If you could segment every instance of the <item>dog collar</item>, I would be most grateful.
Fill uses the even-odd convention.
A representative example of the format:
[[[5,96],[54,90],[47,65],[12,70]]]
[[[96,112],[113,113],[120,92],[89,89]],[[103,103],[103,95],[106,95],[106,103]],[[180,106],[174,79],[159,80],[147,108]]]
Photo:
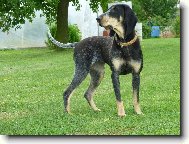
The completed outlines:
[[[116,35],[115,33],[114,37],[118,44],[119,45],[122,47],[131,45],[137,40],[138,36],[136,34],[135,37],[133,39],[128,42],[118,42],[118,40]]]

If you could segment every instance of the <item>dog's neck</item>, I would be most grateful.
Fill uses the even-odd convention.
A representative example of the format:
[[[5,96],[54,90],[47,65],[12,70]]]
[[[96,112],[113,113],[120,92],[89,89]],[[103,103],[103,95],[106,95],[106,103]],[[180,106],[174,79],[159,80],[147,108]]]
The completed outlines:
[[[135,30],[133,32],[128,35],[125,36],[124,40],[127,42],[133,39],[135,36],[136,35]]]
[[[135,37],[136,33],[135,35],[135,30],[133,30],[133,32],[129,34],[128,35],[124,27],[124,23],[120,23],[120,24],[113,27],[113,29],[117,35],[119,40],[124,41],[122,42],[127,42],[131,40]]]
[[[134,30],[131,34],[127,35],[123,33],[121,33],[121,32],[117,30],[118,31],[114,30],[116,32],[118,39],[122,42],[128,42],[132,40],[135,36],[136,35]],[[120,29],[123,31],[125,30]]]

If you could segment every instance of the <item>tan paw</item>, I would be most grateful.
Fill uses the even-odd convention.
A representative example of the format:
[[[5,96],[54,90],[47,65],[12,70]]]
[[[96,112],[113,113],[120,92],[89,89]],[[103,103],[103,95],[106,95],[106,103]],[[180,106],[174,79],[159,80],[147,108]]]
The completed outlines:
[[[127,115],[124,113],[119,114],[118,112],[118,116],[121,117],[125,117]]]
[[[118,115],[118,116],[122,117],[126,116],[123,104],[122,100],[121,102],[117,101]]]

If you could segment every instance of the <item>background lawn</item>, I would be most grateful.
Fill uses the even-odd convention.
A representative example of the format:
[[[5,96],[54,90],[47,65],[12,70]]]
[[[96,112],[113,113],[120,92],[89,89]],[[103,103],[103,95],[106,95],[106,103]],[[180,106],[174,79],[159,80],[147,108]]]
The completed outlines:
[[[124,76],[120,76],[122,98],[123,98],[127,114],[125,118],[118,118],[117,113],[116,102],[111,81],[111,72],[108,66],[106,66],[106,74],[101,84],[96,91],[94,99],[101,112],[95,112],[91,110],[83,96],[85,91],[89,85],[90,77],[88,76],[75,92],[71,99],[71,107],[72,115],[63,114],[63,101],[62,94],[72,79],[74,70],[73,54],[73,50],[69,49],[61,51],[56,51],[48,49],[42,49],[4,50],[0,51],[0,134],[15,135],[180,135],[180,46],[180,39],[172,38],[166,39],[151,39],[143,40],[142,47],[144,58],[144,68],[141,74],[141,84],[140,97],[141,105],[143,110],[144,116],[139,116],[134,114],[132,103],[131,75]]]

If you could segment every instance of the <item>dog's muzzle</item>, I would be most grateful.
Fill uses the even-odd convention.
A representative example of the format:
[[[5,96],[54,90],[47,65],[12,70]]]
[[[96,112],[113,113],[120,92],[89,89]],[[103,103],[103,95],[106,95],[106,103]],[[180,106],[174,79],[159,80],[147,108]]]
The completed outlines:
[[[96,19],[99,24],[99,26],[104,27],[106,30],[111,29],[112,29],[112,26],[108,25],[109,26],[104,26],[102,23],[103,16],[106,14],[103,14],[98,17]]]
[[[96,19],[100,26],[102,26],[101,23],[101,17],[100,16],[96,18]]]

